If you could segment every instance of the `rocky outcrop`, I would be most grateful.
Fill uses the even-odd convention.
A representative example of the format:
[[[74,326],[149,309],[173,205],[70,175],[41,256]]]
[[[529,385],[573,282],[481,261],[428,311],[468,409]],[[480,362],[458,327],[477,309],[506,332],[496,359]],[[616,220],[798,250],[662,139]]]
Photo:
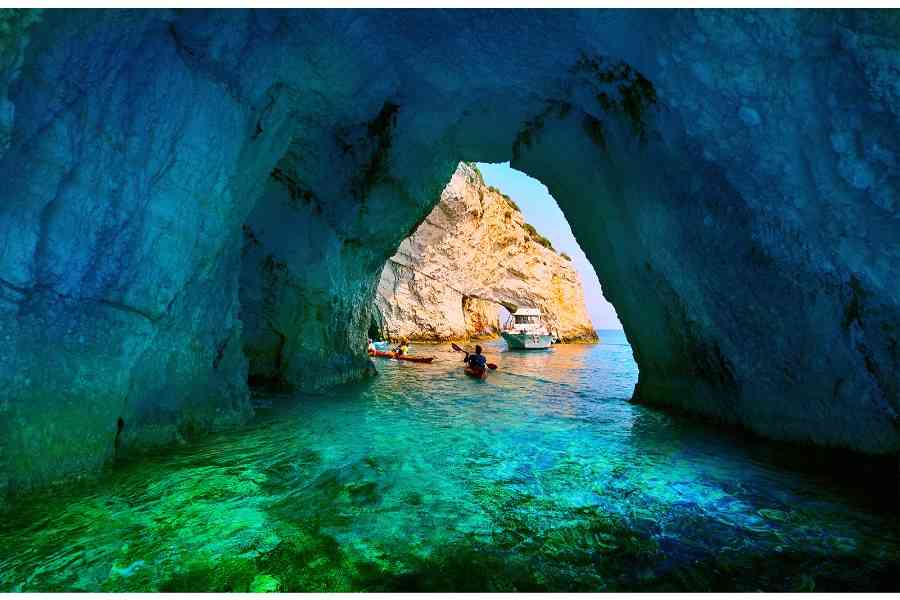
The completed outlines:
[[[900,450],[900,117],[898,15],[890,11],[90,11],[50,11],[34,19],[5,19],[0,66],[0,382],[0,476],[11,491],[98,469],[115,453],[119,417],[125,422],[118,452],[132,451],[243,420],[248,416],[247,368],[305,383],[304,372],[335,381],[357,376],[364,363],[365,330],[381,267],[431,210],[459,161],[507,162],[548,185],[619,315],[641,371],[635,398],[739,424],[765,436],[886,454]],[[286,276],[246,273],[269,265],[269,255]],[[248,251],[246,224],[261,246]]]
[[[370,273],[378,269],[382,256],[372,252],[363,244],[353,242],[375,231],[377,225],[339,223],[338,215],[320,218],[334,209],[314,195],[304,192],[296,181],[276,168],[270,176],[265,192],[243,226],[244,237],[240,283],[240,319],[244,327],[242,341],[251,384],[308,390],[317,390],[363,375],[368,364],[367,358],[348,352],[348,347],[364,347],[375,280]]]
[[[580,277],[569,260],[552,249],[552,245],[527,223],[513,200],[495,188],[486,185],[477,170],[461,162],[436,206],[412,236],[403,241],[395,254],[386,263],[378,285],[374,318],[378,332],[383,337],[433,341],[497,335],[501,325],[498,320],[500,305],[513,312],[519,307],[539,307],[552,332],[565,342],[591,342],[597,339],[587,311]]]

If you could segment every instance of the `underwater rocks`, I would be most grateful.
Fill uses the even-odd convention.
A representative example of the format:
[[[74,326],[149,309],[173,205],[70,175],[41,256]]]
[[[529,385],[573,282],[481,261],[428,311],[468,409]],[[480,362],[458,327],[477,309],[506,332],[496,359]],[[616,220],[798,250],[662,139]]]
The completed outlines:
[[[900,204],[900,117],[898,19],[891,11],[136,11],[52,11],[16,22],[0,53],[0,320],[0,440],[3,444],[0,486],[12,492],[98,469],[114,456],[245,420],[250,413],[247,376],[272,377],[313,387],[362,375],[365,336],[381,266],[428,215],[460,160],[510,163],[549,186],[614,305],[641,369],[635,398],[741,425],[764,436],[885,454],[900,450]],[[260,247],[248,249],[247,225]],[[119,417],[126,424],[115,449]]]
[[[527,223],[513,200],[495,188],[487,186],[476,169],[461,162],[436,206],[412,236],[404,240],[395,254],[386,263],[377,288],[375,322],[381,336],[419,340],[443,340],[495,335],[499,332],[498,312],[501,305],[512,311],[520,307],[539,307],[554,334],[565,342],[596,341],[597,337],[587,312],[581,280],[570,261],[559,254]]]

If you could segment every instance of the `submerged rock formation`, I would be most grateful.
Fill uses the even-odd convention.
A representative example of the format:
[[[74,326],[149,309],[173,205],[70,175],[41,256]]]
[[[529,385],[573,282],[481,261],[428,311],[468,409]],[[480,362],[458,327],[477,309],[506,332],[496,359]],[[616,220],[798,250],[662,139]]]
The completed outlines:
[[[395,254],[386,263],[378,284],[374,320],[381,335],[393,339],[436,340],[459,339],[497,334],[501,325],[498,320],[500,305],[512,312],[521,306],[539,307],[553,333],[566,342],[596,341],[597,337],[587,312],[580,277],[568,259],[554,251],[550,243],[526,223],[514,201],[497,189],[486,185],[477,170],[461,162],[443,193],[440,201],[413,235],[403,241]]]
[[[5,34],[0,49],[0,212],[0,429],[2,486],[15,491],[98,468],[118,451],[131,451],[243,420],[250,412],[246,382],[249,373],[306,383],[354,378],[365,364],[365,330],[380,268],[428,214],[459,161],[505,162],[547,183],[616,308],[641,370],[635,397],[645,403],[675,406],[749,428],[765,436],[886,453],[900,450],[900,89],[900,16],[890,11],[97,11],[46,11],[38,18],[0,17]]]

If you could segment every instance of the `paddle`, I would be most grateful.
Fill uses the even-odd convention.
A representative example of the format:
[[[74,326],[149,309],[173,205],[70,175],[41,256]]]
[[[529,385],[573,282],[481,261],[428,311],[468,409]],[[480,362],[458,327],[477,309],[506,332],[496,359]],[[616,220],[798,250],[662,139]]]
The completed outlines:
[[[467,352],[456,344],[451,342],[451,346],[455,351],[467,353],[468,355],[468,352]],[[486,363],[487,367],[492,370],[496,370],[498,367],[496,364],[492,363]]]

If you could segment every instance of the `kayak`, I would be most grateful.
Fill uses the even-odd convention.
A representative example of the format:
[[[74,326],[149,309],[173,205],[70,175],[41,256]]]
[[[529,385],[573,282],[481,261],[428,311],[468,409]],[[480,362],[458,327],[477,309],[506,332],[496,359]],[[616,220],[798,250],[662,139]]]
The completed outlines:
[[[370,351],[369,355],[403,361],[418,363],[431,363],[434,359],[434,357],[421,357],[397,355],[391,352],[384,352],[377,350],[373,352]]]
[[[469,376],[478,379],[484,380],[487,376],[487,369],[474,367],[469,366],[464,369],[465,373]]]

